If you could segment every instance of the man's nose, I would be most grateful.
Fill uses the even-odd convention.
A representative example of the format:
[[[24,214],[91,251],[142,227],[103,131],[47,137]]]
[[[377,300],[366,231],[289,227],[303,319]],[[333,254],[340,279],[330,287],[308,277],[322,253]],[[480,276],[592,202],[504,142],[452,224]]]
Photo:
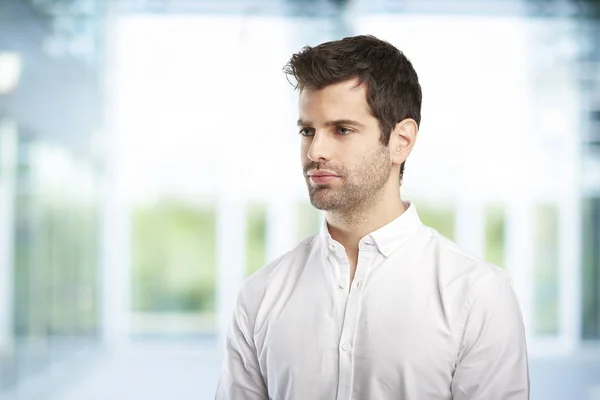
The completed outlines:
[[[307,157],[314,162],[328,161],[331,159],[332,147],[331,138],[328,138],[324,133],[315,132],[313,137],[309,148],[307,153]]]

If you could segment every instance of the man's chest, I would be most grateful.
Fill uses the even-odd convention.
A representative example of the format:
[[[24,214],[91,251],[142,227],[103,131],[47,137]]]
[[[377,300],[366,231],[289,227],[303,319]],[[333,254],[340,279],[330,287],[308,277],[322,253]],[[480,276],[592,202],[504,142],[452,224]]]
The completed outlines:
[[[279,313],[267,322],[262,340],[259,344],[263,373],[280,378],[284,376],[299,378],[308,374],[315,385],[326,385],[328,381],[349,379],[353,376],[362,379],[374,379],[386,386],[398,388],[407,377],[412,376],[449,382],[454,369],[459,339],[454,324],[456,306],[448,302],[432,282],[423,281],[401,282],[389,282],[398,277],[392,276],[371,277],[367,280],[355,279],[350,288],[332,284],[327,286],[327,290],[310,290],[299,285],[298,290],[289,297]]]

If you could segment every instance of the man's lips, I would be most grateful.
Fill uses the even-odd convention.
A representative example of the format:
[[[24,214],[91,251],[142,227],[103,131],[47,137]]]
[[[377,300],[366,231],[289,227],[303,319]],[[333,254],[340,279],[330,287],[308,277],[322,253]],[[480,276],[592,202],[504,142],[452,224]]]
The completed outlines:
[[[335,172],[323,170],[318,170],[316,171],[311,171],[307,174],[311,182],[318,185],[328,183],[336,179],[339,179],[339,176]]]
[[[330,176],[339,177],[335,172],[326,170],[311,170],[313,171],[309,171],[307,175],[310,176]]]

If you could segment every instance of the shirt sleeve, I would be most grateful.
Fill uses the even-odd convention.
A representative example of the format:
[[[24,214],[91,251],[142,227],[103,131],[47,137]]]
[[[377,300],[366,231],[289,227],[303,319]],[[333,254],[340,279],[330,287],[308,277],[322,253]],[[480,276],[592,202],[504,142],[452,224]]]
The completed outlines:
[[[503,274],[492,274],[481,281],[475,295],[466,303],[467,310],[463,335],[458,360],[451,387],[454,400],[529,400],[529,379],[526,343],[522,315],[509,279]]]
[[[220,379],[217,387],[215,400],[236,400],[240,399],[251,400],[268,400],[267,389],[259,367],[256,349],[250,327],[251,325],[241,291],[226,335],[225,352],[225,357],[222,365]]]

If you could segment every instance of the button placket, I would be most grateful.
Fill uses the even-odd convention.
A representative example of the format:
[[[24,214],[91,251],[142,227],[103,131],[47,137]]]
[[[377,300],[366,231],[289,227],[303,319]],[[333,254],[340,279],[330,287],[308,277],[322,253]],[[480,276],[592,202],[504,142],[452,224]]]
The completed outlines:
[[[329,271],[333,280],[332,284],[333,294],[335,298],[335,312],[340,334],[343,328],[343,324],[345,316],[349,292],[349,273],[348,264],[341,259],[335,243],[329,243],[326,248],[332,250],[325,253],[331,267]]]
[[[340,254],[340,252],[332,242],[329,247],[333,250],[331,256],[335,261],[336,269],[338,273],[338,285],[339,289],[346,289],[349,287],[348,277],[350,272],[349,269],[349,264],[346,257],[345,252],[343,258]],[[347,299],[347,290],[346,290],[344,294],[344,298]]]
[[[346,292],[348,297],[344,314],[342,329],[339,343],[340,369],[338,387],[339,398],[347,398],[351,395],[352,385],[353,344],[360,313],[360,304],[362,300],[362,290],[353,290],[363,287],[370,268],[376,254],[371,251],[359,252],[356,274],[352,286],[352,290]]]

